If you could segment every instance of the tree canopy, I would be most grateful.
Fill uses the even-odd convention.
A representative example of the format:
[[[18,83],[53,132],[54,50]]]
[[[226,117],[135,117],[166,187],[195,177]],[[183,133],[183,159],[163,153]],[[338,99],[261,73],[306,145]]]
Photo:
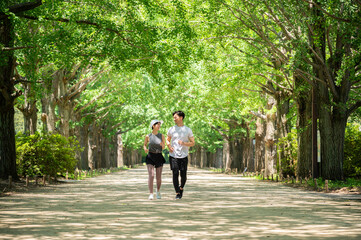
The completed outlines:
[[[306,162],[303,170],[299,168],[299,175],[306,174],[310,167],[309,136],[312,100],[317,101],[323,161],[322,175],[329,178],[342,178],[343,149],[345,129],[348,121],[360,121],[360,56],[361,39],[359,35],[361,2],[357,1],[275,1],[171,0],[140,0],[28,1],[15,0],[0,2],[1,39],[0,118],[2,129],[12,128],[12,109],[15,105],[29,118],[27,122],[42,122],[44,130],[61,132],[63,136],[75,135],[75,128],[97,125],[106,137],[110,138],[117,134],[122,134],[124,146],[134,149],[139,149],[146,134],[150,132],[149,125],[150,120],[159,118],[165,121],[161,130],[164,134],[173,123],[171,113],[182,109],[186,114],[185,123],[194,131],[197,145],[212,153],[226,142],[237,139],[254,137],[257,119],[261,117],[263,122],[275,115],[276,132],[266,145],[287,137],[293,128],[297,130],[300,151],[308,153],[298,157],[300,162]],[[15,139],[11,132],[0,144],[0,149],[12,149],[4,151],[2,161],[10,163],[14,161],[15,144],[7,145]],[[11,167],[5,166],[0,168],[1,178]],[[312,91],[316,92],[316,98],[311,98]],[[288,155],[285,150],[280,156]]]

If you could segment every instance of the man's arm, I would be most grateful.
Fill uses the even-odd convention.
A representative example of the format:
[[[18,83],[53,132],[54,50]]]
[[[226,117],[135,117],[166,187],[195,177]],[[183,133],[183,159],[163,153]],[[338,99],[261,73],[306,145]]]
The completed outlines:
[[[179,144],[185,146],[189,147],[193,147],[195,144],[195,142],[194,137],[189,137],[189,142],[184,142],[180,140],[179,139]]]

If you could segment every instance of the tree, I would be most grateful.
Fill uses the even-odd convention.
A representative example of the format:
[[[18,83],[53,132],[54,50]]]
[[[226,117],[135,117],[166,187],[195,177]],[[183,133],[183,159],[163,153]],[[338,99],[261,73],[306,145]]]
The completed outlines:
[[[0,6],[0,45],[1,49],[0,64],[0,87],[1,91],[0,98],[0,136],[1,134],[0,143],[0,178],[6,179],[10,176],[17,180],[16,164],[15,141],[14,116],[14,101],[20,94],[14,87],[15,83],[13,78],[14,74],[15,61],[14,56],[14,50],[17,48],[14,45],[14,39],[15,35],[14,30],[14,14],[19,14],[33,9],[41,5],[42,1],[40,1],[13,5],[9,6],[10,1],[3,2]]]
[[[300,82],[306,82],[318,91],[320,110],[320,126],[322,151],[322,177],[333,179],[342,179],[342,155],[345,124],[348,118],[360,105],[360,101],[353,92],[357,92],[358,79],[359,65],[359,41],[358,30],[359,15],[357,10],[361,4],[357,2],[340,4],[324,1],[305,1],[245,1],[239,2],[209,1],[211,11],[224,14],[224,9],[234,18],[226,22],[222,19],[215,17],[211,20],[219,25],[218,38],[239,39],[254,47],[254,51],[265,57],[261,61],[281,71],[282,81],[270,79],[275,86],[285,89],[289,85],[293,97],[301,95],[294,95],[293,92],[307,94],[311,88]],[[303,112],[305,102],[310,105],[310,101],[304,98],[293,98],[297,101],[302,101],[298,105]],[[302,140],[299,148],[309,156],[309,148],[302,144],[307,141]],[[299,126],[303,130],[307,129],[308,122],[307,119],[298,122],[306,126]],[[300,134],[300,137],[310,138],[310,134]],[[297,80],[297,84],[289,80]],[[301,87],[301,91],[293,87]],[[310,157],[301,160],[308,161]],[[257,57],[255,53],[250,55]],[[304,174],[304,170],[298,172]]]
[[[8,129],[14,129],[14,99],[21,94],[15,91],[15,83],[13,79],[14,61],[14,50],[32,48],[36,48],[46,53],[41,61],[48,64],[57,59],[62,61],[55,67],[67,69],[60,64],[65,62],[70,53],[73,53],[70,65],[79,62],[72,60],[76,57],[90,60],[89,56],[106,59],[120,70],[137,68],[142,67],[154,75],[160,74],[162,70],[168,69],[169,74],[180,71],[186,67],[189,57],[187,50],[189,46],[188,41],[192,36],[192,30],[188,25],[184,5],[178,1],[173,1],[168,4],[151,1],[130,1],[122,2],[110,0],[74,2],[62,1],[43,2],[39,0],[34,2],[22,3],[12,5],[13,1],[6,1],[1,3],[0,15],[1,23],[1,69],[0,88],[2,92],[0,96],[0,135],[4,136],[0,141],[0,152],[1,156],[0,177],[5,179],[9,174],[16,178],[15,159],[15,140],[13,131]],[[15,30],[21,40],[21,34],[29,30],[26,25],[32,21],[38,22],[38,28],[34,28],[34,39],[38,40],[33,46],[14,46]],[[71,41],[82,38],[88,41],[73,45],[65,39],[69,36]],[[86,47],[88,42],[92,43],[84,55],[80,54],[82,47]],[[77,37],[66,31],[73,27]],[[51,31],[45,31],[48,27]],[[31,56],[34,60],[37,56]],[[38,79],[28,79],[34,81]]]

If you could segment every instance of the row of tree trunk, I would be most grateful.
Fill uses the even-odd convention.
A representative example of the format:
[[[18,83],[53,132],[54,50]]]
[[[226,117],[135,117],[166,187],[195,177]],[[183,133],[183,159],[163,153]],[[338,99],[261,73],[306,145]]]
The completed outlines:
[[[90,125],[92,126],[85,126],[75,129],[75,134],[80,141],[79,142],[83,150],[80,154],[79,158],[78,167],[80,169],[90,169],[105,168],[129,166],[133,166],[137,164],[141,164],[142,158],[140,151],[124,147],[122,140],[121,134],[118,134],[110,138],[103,135],[100,127],[95,124]]]
[[[217,148],[215,152],[207,152],[206,149],[198,145],[194,147],[196,148],[189,155],[189,161],[190,165],[195,166],[202,168],[222,168],[228,171],[231,169],[236,169],[239,171],[260,172],[265,170],[265,155],[264,146],[262,142],[264,143],[264,139],[259,138],[255,140],[249,136],[229,141],[225,141],[222,148]]]
[[[124,148],[121,138],[121,134],[110,136],[107,132],[107,127],[105,122],[100,121],[102,116],[107,116],[100,112],[101,117],[97,116],[97,109],[92,113],[82,111],[85,107],[79,108],[75,111],[76,100],[88,84],[96,80],[100,72],[91,77],[83,79],[79,79],[77,84],[69,85],[68,83],[73,79],[78,71],[87,72],[91,70],[87,68],[81,70],[77,64],[70,72],[64,69],[60,69],[53,74],[51,80],[51,85],[43,85],[45,90],[41,100],[42,111],[41,118],[43,125],[43,130],[47,132],[58,133],[66,137],[75,136],[83,150],[78,156],[79,161],[77,167],[80,169],[90,169],[129,166],[141,163],[141,157],[139,151]],[[23,114],[24,118],[24,132],[28,134],[34,134],[37,130],[37,113],[36,100],[34,97],[34,91],[30,84],[24,84],[25,91],[24,93],[25,99],[24,104],[18,107]],[[81,126],[70,127],[70,122],[80,122],[85,113],[87,115],[91,123],[85,123]]]

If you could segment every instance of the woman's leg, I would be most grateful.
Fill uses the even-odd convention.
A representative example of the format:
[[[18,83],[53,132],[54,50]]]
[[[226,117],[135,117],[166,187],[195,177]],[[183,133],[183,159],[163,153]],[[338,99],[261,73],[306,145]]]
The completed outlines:
[[[157,188],[157,192],[160,192],[161,184],[162,180],[161,178],[162,174],[162,170],[163,166],[159,166],[161,167],[156,168],[156,174]]]
[[[153,192],[153,188],[154,176],[154,166],[150,164],[147,164],[148,174],[148,186],[150,194],[154,193]]]

